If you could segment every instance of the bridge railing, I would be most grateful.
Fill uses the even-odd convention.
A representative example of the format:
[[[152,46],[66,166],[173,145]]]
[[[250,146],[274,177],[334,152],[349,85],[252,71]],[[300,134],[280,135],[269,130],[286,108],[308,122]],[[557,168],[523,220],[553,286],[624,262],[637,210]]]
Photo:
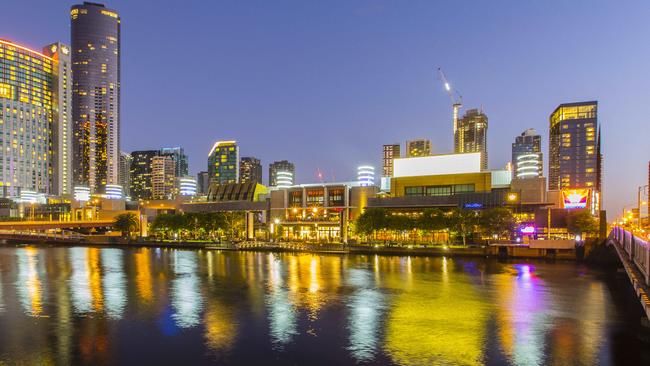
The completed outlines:
[[[643,274],[647,286],[650,285],[650,243],[634,235],[630,232],[619,227],[614,227],[610,235],[610,240],[612,240],[624,250],[630,261],[634,263],[639,271]]]

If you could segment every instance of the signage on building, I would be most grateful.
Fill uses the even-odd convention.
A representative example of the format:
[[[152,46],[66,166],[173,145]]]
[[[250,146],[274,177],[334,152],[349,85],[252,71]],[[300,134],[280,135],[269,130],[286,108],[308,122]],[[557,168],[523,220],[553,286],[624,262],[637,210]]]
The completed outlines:
[[[481,203],[465,203],[464,206],[464,208],[469,209],[479,209],[483,207],[483,204]]]
[[[562,198],[563,208],[568,209],[583,209],[587,207],[588,202],[590,195],[590,189],[567,189],[562,191]]]

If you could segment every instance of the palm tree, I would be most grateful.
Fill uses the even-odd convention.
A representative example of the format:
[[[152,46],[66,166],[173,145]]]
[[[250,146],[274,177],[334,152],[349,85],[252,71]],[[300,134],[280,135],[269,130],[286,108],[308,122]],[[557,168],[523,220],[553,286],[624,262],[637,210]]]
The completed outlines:
[[[124,213],[116,216],[114,221],[113,226],[115,229],[120,231],[124,237],[128,236],[139,228],[139,221],[137,215],[130,213]]]

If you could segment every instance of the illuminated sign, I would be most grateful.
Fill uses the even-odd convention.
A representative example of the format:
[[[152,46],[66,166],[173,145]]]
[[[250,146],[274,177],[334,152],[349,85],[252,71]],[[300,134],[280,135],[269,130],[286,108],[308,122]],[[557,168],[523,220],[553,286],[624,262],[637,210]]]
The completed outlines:
[[[465,205],[464,203],[464,208],[469,209],[479,209],[483,207],[483,204],[479,203],[466,203]]]
[[[520,227],[519,231],[521,232],[519,233],[526,235],[530,235],[535,234],[536,230],[535,226],[531,225],[526,225],[521,227]]]
[[[587,207],[588,200],[590,195],[590,189],[572,189],[568,190],[562,190],[562,196],[563,208],[568,209],[582,209]]]
[[[456,174],[477,173],[481,172],[481,153],[465,153],[461,154],[455,154],[437,155],[421,157],[403,158],[398,158],[394,159],[394,178],[402,177],[440,175]]]

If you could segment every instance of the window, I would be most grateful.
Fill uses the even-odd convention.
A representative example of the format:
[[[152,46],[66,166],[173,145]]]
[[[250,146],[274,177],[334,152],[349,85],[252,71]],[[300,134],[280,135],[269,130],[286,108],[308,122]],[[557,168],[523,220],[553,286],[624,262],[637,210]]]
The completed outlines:
[[[454,188],[454,193],[466,193],[475,192],[475,185],[473,184],[463,184],[459,185],[455,185]]]
[[[452,187],[450,186],[428,186],[430,187],[426,187],[426,195],[429,196],[448,196],[452,194]]]
[[[405,187],[405,196],[422,196],[423,194],[423,188],[422,186],[418,186],[416,187]]]

